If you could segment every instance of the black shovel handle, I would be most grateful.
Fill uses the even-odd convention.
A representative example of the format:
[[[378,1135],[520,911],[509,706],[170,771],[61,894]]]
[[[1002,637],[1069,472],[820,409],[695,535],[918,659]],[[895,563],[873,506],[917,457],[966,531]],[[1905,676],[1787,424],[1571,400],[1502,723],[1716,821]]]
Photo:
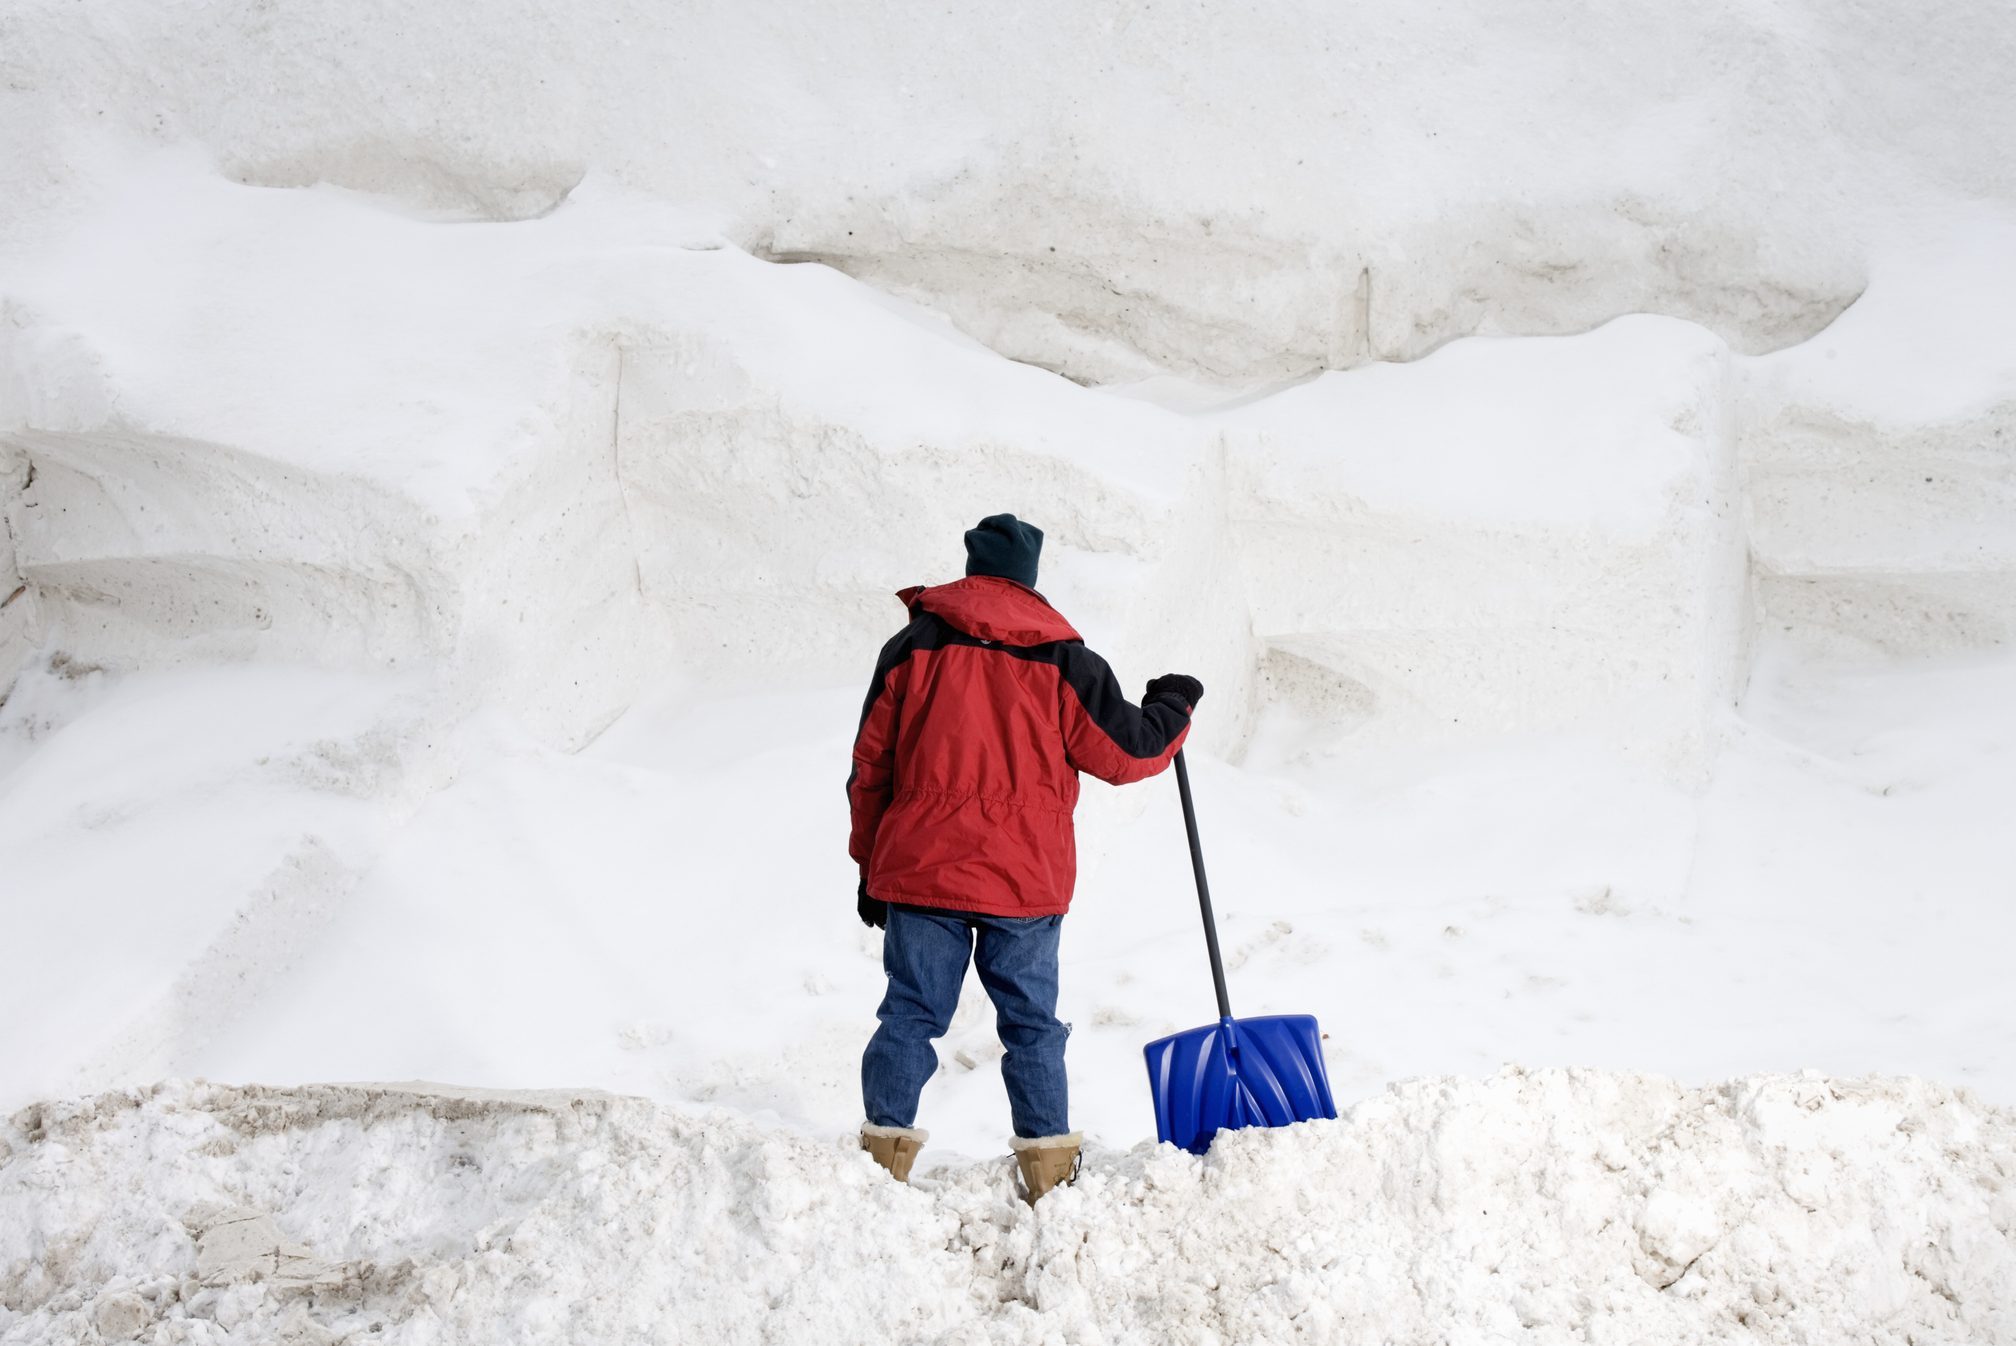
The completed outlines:
[[[1211,900],[1203,862],[1190,781],[1183,752],[1179,749],[1173,760],[1179,789],[1218,1006],[1223,1019],[1232,1018]]]

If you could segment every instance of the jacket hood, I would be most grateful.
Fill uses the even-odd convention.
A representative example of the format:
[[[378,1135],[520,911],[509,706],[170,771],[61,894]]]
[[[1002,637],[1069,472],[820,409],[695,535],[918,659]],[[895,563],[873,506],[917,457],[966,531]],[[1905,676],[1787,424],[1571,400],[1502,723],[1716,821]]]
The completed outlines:
[[[931,612],[962,632],[976,638],[1014,646],[1031,646],[1064,640],[1081,640],[1079,633],[1036,592],[1012,580],[989,576],[971,576],[944,585],[907,587],[897,595],[909,609]]]

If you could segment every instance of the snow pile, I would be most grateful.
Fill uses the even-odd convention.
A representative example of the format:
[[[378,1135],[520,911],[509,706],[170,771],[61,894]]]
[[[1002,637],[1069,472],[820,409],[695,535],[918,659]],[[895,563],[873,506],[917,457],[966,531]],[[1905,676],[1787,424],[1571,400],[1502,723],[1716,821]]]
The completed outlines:
[[[1971,208],[1925,229],[1921,242],[1881,267],[1868,293],[1819,338],[1754,362],[1737,424],[1759,622],[1766,630],[1796,630],[1807,642],[1849,658],[1903,658],[2005,647],[2016,641],[2016,289],[2016,222],[2003,212]]]
[[[241,659],[437,672],[437,720],[496,706],[560,746],[578,746],[668,674],[708,686],[818,679],[864,664],[889,630],[895,585],[944,573],[960,530],[1004,503],[1043,523],[1051,539],[1045,581],[1135,683],[1159,667],[1192,666],[1215,691],[1204,743],[1235,752],[1261,709],[1283,699],[1343,727],[1375,717],[1391,739],[1545,729],[1579,717],[1698,769],[1712,714],[1732,694],[1745,606],[1728,412],[1730,357],[1719,339],[1677,320],[1632,319],[1571,340],[1478,342],[1202,416],[1088,391],[995,355],[824,267],[771,267],[723,245],[685,213],[590,184],[552,216],[507,227],[419,220],[341,192],[276,193],[231,185],[188,154],[145,158],[76,228],[0,269],[17,325],[0,339],[0,371],[21,393],[0,415],[14,488],[4,507],[39,642],[109,670]]]
[[[1351,1091],[1397,1076],[1577,1062],[1702,1077],[1796,1067],[1937,1074],[2008,1097],[2007,1004],[1967,980],[2012,932],[1994,821],[2011,806],[2006,664],[1979,655],[2007,638],[2011,381],[2001,215],[1887,256],[1863,299],[1814,343],[1755,360],[1680,319],[1632,316],[1575,337],[1475,339],[1242,400],[1091,390],[1005,359],[831,269],[758,262],[693,213],[590,177],[552,214],[508,225],[437,219],[346,191],[248,188],[188,150],[122,161],[52,234],[0,259],[0,505],[21,586],[0,646],[26,661],[0,714],[0,873],[32,897],[8,933],[27,970],[0,983],[0,1106],[176,1075],[291,1081],[400,1075],[515,1086],[557,1080],[738,1105],[816,1127],[855,1110],[849,1079],[875,982],[872,940],[851,924],[836,784],[872,655],[900,617],[891,588],[956,571],[959,530],[1005,506],[1049,528],[1044,587],[1133,687],[1187,666],[1212,688],[1195,743],[1228,936],[1265,976],[1245,1004],[1381,1027],[1338,1037],[1334,1071]],[[1167,782],[1086,799],[1082,901],[1067,948],[1086,1122],[1118,1141],[1141,1135],[1139,1043],[1208,1016]],[[1000,1104],[984,1010],[962,1016],[938,1116],[970,1153],[998,1140]],[[1800,649],[1973,656],[1948,670],[1814,665]],[[1704,1038],[1632,992],[1689,998]],[[1817,1023],[1780,1014],[1774,988],[1830,1006]],[[559,1010],[526,1000],[523,985],[566,987]],[[1927,721],[1956,685],[1968,719]],[[727,1013],[732,1043],[684,1028]]]
[[[485,0],[433,14],[219,4],[194,17],[152,5],[28,0],[5,16],[0,114],[18,131],[0,155],[0,185],[22,215],[62,206],[128,145],[203,143],[232,180],[275,189],[331,183],[465,220],[525,221],[556,208],[590,174],[716,213],[737,244],[768,256],[824,259],[884,287],[927,298],[1002,353],[1100,382],[1168,369],[1233,381],[1276,379],[1383,358],[1410,359],[1471,332],[1578,332],[1626,311],[1658,311],[1699,321],[1747,352],[1809,337],[1860,292],[1884,232],[1919,203],[2016,192],[2008,141],[2016,105],[1997,58],[2011,43],[2010,10],[1989,0],[1955,0],[1909,12],[1798,0],[1694,6],[1567,4],[1509,9],[1483,0],[1113,11],[1048,0],[994,13],[892,11],[864,0],[822,4],[781,25],[734,3],[688,6],[674,20],[635,0]]]
[[[10,892],[42,896],[9,904],[9,944],[42,955],[10,958],[5,977],[11,1012],[0,1046],[10,1087],[25,1090],[53,1057],[66,1056],[93,1078],[131,1079],[225,1030],[286,978],[318,944],[397,823],[433,785],[425,687],[418,677],[250,667],[172,671],[125,681],[65,661],[56,670],[23,676],[0,715],[0,840]]]
[[[1217,416],[1233,442],[1227,494],[1260,653],[1262,692],[1351,739],[1354,752],[1378,741],[1424,744],[1572,725],[1699,765],[1718,709],[1733,700],[1743,666],[1744,552],[1730,421],[1734,361],[1721,341],[1687,322],[1636,316],[1571,341],[1461,341],[1419,362],[1329,375]]]
[[[2016,1324],[2016,1117],[1923,1082],[1761,1076],[1699,1090],[1648,1077],[1510,1070],[1484,1082],[1425,1081],[1399,1086],[1328,1124],[1225,1136],[1203,1162],[1164,1146],[1094,1154],[1080,1183],[1028,1212],[1012,1194],[1006,1161],[939,1172],[912,1190],[888,1182],[846,1139],[824,1143],[609,1095],[330,1085],[288,1090],[177,1084],[23,1111],[0,1137],[0,1342],[145,1341],[568,1340],[1221,1343],[1375,1339],[1399,1343],[1530,1334],[1538,1341],[2006,1341]]]
[[[731,1108],[815,1135],[857,1121],[859,1057],[882,986],[879,938],[853,918],[853,875],[832,822],[861,688],[703,695],[675,685],[637,706],[582,752],[554,751],[494,715],[442,728],[417,675],[363,679],[258,665],[110,675],[32,674],[0,713],[0,887],[20,892],[0,994],[0,1110],[172,1076],[275,1083],[393,1077],[524,1088],[557,1082]],[[1787,1069],[1926,1075],[2016,1101],[2006,950],[2016,943],[2005,821],[2016,811],[2016,660],[1945,669],[1842,668],[1770,646],[1711,780],[1697,791],[1572,735],[1428,752],[1404,744],[1339,765],[1304,752],[1319,727],[1271,713],[1242,766],[1199,752],[1191,761],[1236,1010],[1316,1014],[1341,1100],[1362,1098],[1396,1077],[1485,1074],[1508,1062],[1654,1072],[1692,1082]],[[1214,1014],[1175,785],[1166,777],[1120,791],[1089,785],[1079,818],[1081,885],[1061,951],[1075,1123],[1119,1148],[1153,1133],[1140,1046]],[[1002,1154],[1008,1129],[992,1010],[971,984],[923,1102],[934,1158]]]
[[[872,654],[900,618],[891,590],[956,571],[959,530],[1003,507],[1047,528],[1044,587],[1133,687],[1174,666],[1211,687],[1193,752],[1238,1007],[1319,1015],[1343,1100],[1397,1078],[1569,1063],[1701,1080],[1794,1068],[1943,1076],[2016,1099],[2003,952],[2016,938],[2004,836],[2016,782],[2016,96],[2004,70],[2007,6],[1502,7],[1471,1],[1116,13],[1063,1],[927,16],[844,0],[782,25],[746,6],[480,0],[451,12],[25,1],[1,16],[0,507],[0,1108],[173,1076],[592,1084],[652,1099],[177,1087],[24,1113],[0,1162],[0,1336],[201,1339],[191,1313],[253,1340],[380,1327],[391,1336],[805,1338],[832,1324],[885,1340],[1177,1340],[1614,1333],[1624,1339],[2007,1339],[2009,1118],[1933,1088],[1771,1077],[1698,1093],[1629,1075],[1542,1074],[1400,1088],[1330,1129],[1231,1139],[1212,1161],[1103,1148],[1084,1186],[1026,1216],[991,1163],[1005,1112],[985,1003],[962,1005],[922,1119],[938,1133],[923,1192],[888,1189],[827,1134],[855,1117],[854,1066],[878,985],[875,937],[853,923],[838,782]],[[1076,1114],[1097,1146],[1145,1132],[1140,1042],[1209,1017],[1185,856],[1167,782],[1087,795],[1065,974]]]
[[[825,268],[768,266],[732,249],[666,205],[587,190],[562,213],[509,228],[418,220],[342,192],[266,192],[224,182],[194,155],[148,157],[76,227],[0,267],[14,325],[0,329],[0,373],[19,393],[0,405],[0,452],[17,470],[2,501],[44,641],[56,639],[74,661],[113,668],[252,658],[364,669],[438,667],[443,719],[494,704],[559,744],[577,746],[668,671],[717,682],[830,673],[835,650],[874,649],[886,635],[894,588],[933,572],[949,538],[1010,496],[1044,518],[1060,555],[1076,550],[1157,559],[1180,541],[1171,513],[1203,514],[1194,467],[1210,434],[1149,404],[1104,398],[993,355]],[[1197,646],[1222,647],[1238,612],[1223,601]],[[1161,600],[1132,607],[1137,632],[1175,603],[1174,576]]]
[[[2009,348],[2002,307],[1920,281],[1932,254],[1991,294],[2016,284],[1998,214],[1941,246],[1893,249],[1852,316],[1807,347],[1752,361],[1688,322],[1634,316],[1574,338],[1466,341],[1410,365],[1379,365],[1197,413],[1086,390],[994,356],[934,319],[820,267],[767,266],[728,246],[708,221],[591,178],[549,217],[506,226],[415,218],[387,202],[335,191],[273,192],[228,183],[187,151],[134,160],[45,239],[0,260],[0,512],[7,520],[0,678],[54,646],[73,663],[115,670],[244,659],[434,672],[437,721],[495,706],[553,744],[577,747],[667,676],[709,686],[825,681],[868,660],[889,628],[894,586],[946,572],[959,530],[1006,503],[1050,529],[1046,582],[1133,680],[1181,663],[1215,689],[1203,745],[1237,755],[1270,704],[1324,725],[1311,746],[1476,739],[1575,725],[1699,777],[1759,622],[1891,652],[1974,650],[2005,639],[2016,528],[2007,509],[2014,375],[1986,352]]]
[[[1758,622],[1885,652],[1981,649],[2012,630],[2008,340],[2012,99],[1990,52],[2002,9],[1953,4],[1960,44],[1900,42],[1892,16],[1778,5],[1672,16],[1572,10],[1552,24],[1462,1],[1231,18],[1025,6],[998,44],[975,41],[981,15],[914,16],[843,4],[780,29],[720,6],[670,22],[613,0],[557,11],[515,0],[389,24],[331,11],[163,13],[37,0],[0,21],[11,137],[0,156],[0,499],[0,683],[50,648],[110,670],[249,658],[440,672],[438,720],[498,706],[554,744],[579,746],[660,678],[826,680],[885,635],[888,590],[942,567],[947,537],[1004,501],[1051,528],[1054,575],[1096,595],[1073,612],[1118,657],[1191,664],[1218,692],[1204,744],[1235,755],[1270,702],[1371,742],[1599,725],[1698,778]],[[1351,367],[1359,372],[1225,407],[1230,388],[1175,387],[1168,374],[1253,383]],[[1132,400],[1083,391],[993,351],[1098,381],[1141,379]],[[821,268],[756,261],[819,257],[931,306],[925,313]],[[1977,137],[1924,136],[1925,109],[1966,105]],[[1557,342],[1450,337],[1591,330]]]

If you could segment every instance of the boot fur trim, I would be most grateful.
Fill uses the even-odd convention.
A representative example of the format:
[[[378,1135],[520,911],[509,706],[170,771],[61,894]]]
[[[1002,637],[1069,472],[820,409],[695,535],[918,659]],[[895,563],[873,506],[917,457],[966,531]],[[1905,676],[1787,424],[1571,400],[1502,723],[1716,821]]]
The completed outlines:
[[[922,1129],[879,1125],[864,1122],[861,1128],[861,1135],[894,1138],[907,1138],[921,1145],[928,1141],[928,1131]]]
[[[1069,1147],[1074,1149],[1082,1146],[1083,1136],[1081,1132],[1030,1138],[1015,1137],[1010,1140],[1011,1150],[1019,1154],[1026,1151]]]

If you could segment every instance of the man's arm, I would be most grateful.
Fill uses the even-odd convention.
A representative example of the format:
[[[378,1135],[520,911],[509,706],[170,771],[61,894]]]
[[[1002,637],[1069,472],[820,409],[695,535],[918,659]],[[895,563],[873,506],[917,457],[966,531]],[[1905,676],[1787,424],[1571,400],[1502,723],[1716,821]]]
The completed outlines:
[[[1126,699],[1106,660],[1076,642],[1063,646],[1060,716],[1070,765],[1117,786],[1150,777],[1164,770],[1187,736],[1194,702],[1156,680],[1144,705],[1138,707]],[[1185,680],[1200,696],[1201,685]]]
[[[902,669],[911,647],[911,630],[907,628],[884,645],[864,705],[852,754],[852,767],[847,784],[851,818],[849,853],[865,874],[873,852],[875,836],[893,795],[897,717],[901,699]]]

